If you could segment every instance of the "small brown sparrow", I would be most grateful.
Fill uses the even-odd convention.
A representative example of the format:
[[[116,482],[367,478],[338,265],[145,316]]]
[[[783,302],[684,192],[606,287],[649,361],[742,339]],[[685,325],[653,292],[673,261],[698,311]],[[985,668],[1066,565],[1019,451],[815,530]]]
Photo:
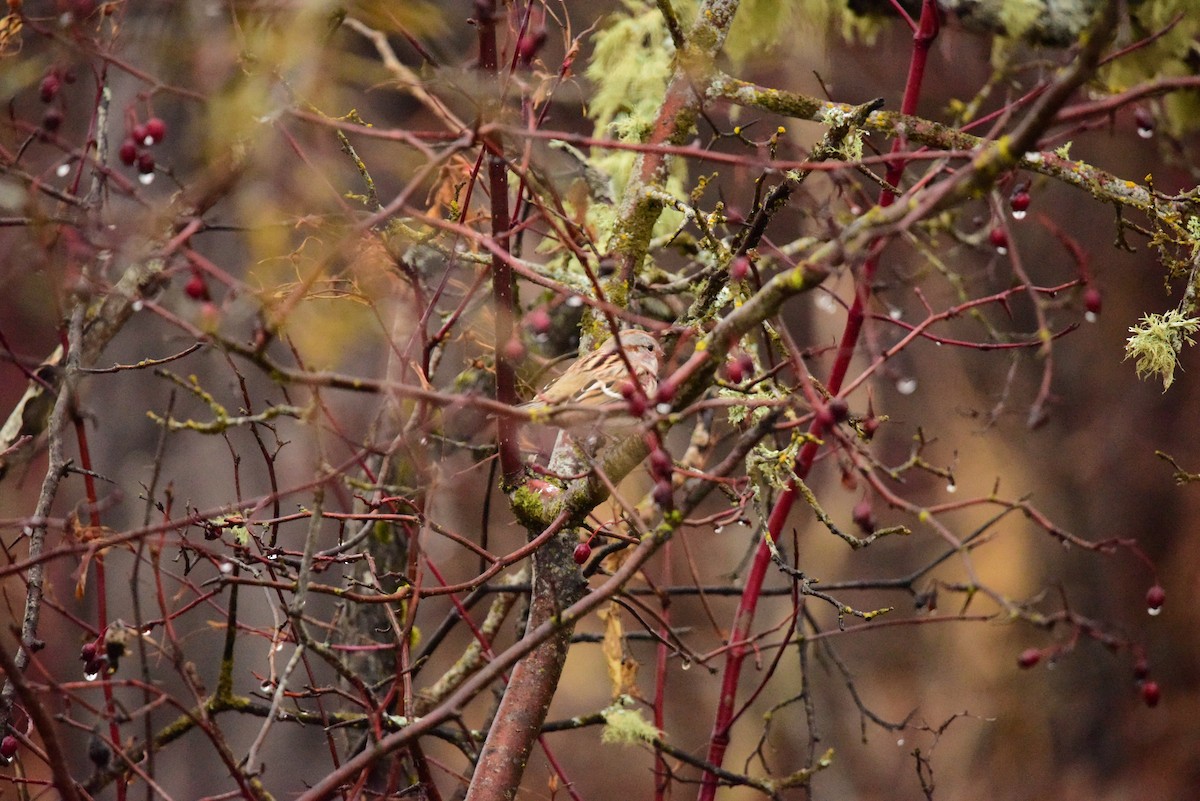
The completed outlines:
[[[629,392],[634,382],[639,385],[646,401],[653,402],[657,389],[657,377],[663,353],[658,341],[650,334],[639,330],[626,330],[607,340],[598,348],[581,356],[560,376],[536,395],[534,399],[517,407],[533,414],[534,422],[545,422],[567,429],[591,425],[612,433],[636,424],[634,393]],[[628,366],[618,353],[618,339],[628,361]]]

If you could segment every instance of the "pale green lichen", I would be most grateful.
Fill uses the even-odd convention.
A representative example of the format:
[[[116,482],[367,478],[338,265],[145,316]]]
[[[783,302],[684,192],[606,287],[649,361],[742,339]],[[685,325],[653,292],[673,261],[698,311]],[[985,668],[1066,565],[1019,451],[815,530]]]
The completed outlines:
[[[646,721],[639,709],[627,707],[619,700],[603,711],[605,725],[601,739],[603,744],[635,745],[660,741],[663,736],[662,732]]]
[[[1145,314],[1139,325],[1129,328],[1131,334],[1126,343],[1126,359],[1134,358],[1136,371],[1140,379],[1154,374],[1162,377],[1165,392],[1173,382],[1179,354],[1185,344],[1194,345],[1193,336],[1200,327],[1200,319],[1188,316],[1183,310],[1174,309],[1163,314]]]

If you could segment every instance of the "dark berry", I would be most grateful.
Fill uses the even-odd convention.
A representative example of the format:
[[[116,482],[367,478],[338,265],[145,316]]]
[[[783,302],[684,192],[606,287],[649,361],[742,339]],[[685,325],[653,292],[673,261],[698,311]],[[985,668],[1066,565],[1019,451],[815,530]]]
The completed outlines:
[[[876,521],[870,501],[864,498],[856,504],[852,511],[852,520],[860,530],[865,534],[873,533],[876,527]]]
[[[55,73],[48,73],[42,80],[39,86],[39,95],[41,100],[45,103],[51,102],[58,94],[61,88],[61,78]]]
[[[154,157],[151,153],[142,151],[137,158],[137,168],[138,172],[144,175],[153,173],[156,165]]]
[[[1149,675],[1150,669],[1149,661],[1144,656],[1139,658],[1134,662],[1133,671],[1134,678],[1138,681],[1143,681]]]
[[[1037,665],[1040,661],[1042,657],[1042,652],[1036,648],[1028,648],[1021,653],[1018,658],[1018,666],[1023,669],[1029,669]]]
[[[739,384],[743,381],[744,376],[740,362],[735,360],[727,363],[725,366],[726,376],[730,383]]]
[[[526,66],[530,65],[533,59],[545,43],[547,39],[547,32],[543,28],[521,36],[517,43],[516,52],[518,63]]]
[[[145,145],[152,144],[152,142],[148,141],[148,132],[145,124],[139,123],[132,128],[131,136],[138,145]]]
[[[661,448],[657,448],[651,452],[649,459],[651,471],[652,475],[658,478],[664,478],[669,479],[672,473],[673,467],[673,462],[672,458],[668,452]]]
[[[1147,681],[1142,685],[1141,692],[1143,700],[1148,707],[1153,708],[1157,706],[1161,699],[1161,689],[1158,683],[1154,681]]]
[[[11,760],[17,752],[19,747],[19,742],[13,735],[5,735],[0,741],[0,756],[7,760]]]
[[[827,407],[834,421],[839,423],[845,421],[849,415],[849,407],[847,402],[844,398],[836,397],[830,400]]]
[[[624,399],[629,400],[638,395],[636,384],[626,378],[617,384],[617,390]]]
[[[573,559],[576,564],[582,565],[590,558],[592,549],[587,543],[580,543],[574,548],[573,555]]]
[[[63,112],[57,108],[51,107],[46,110],[42,120],[42,128],[47,131],[52,132],[58,130],[63,121]]]
[[[138,153],[136,142],[130,137],[126,137],[121,144],[118,151],[118,156],[121,162],[127,166],[131,166],[137,161]]]
[[[1147,591],[1146,598],[1147,607],[1152,614],[1157,613],[1161,608],[1165,602],[1165,590],[1161,586],[1156,584]]]
[[[653,499],[660,507],[667,508],[671,507],[673,500],[673,488],[671,482],[665,479],[659,479],[656,483],[653,492]]]
[[[744,375],[749,376],[753,374],[755,368],[753,359],[749,353],[743,352],[738,356],[738,363]]]
[[[85,662],[91,661],[95,659],[97,654],[97,646],[95,642],[87,642],[81,648],[80,659]]]
[[[1013,212],[1022,213],[1027,211],[1031,203],[1031,195],[1026,191],[1022,190],[1013,193],[1010,199],[1010,207]]]
[[[628,398],[627,403],[628,412],[631,416],[639,418],[645,414],[647,409],[646,401],[643,395],[639,394],[634,394]]]
[[[159,143],[166,137],[166,124],[161,118],[153,117],[145,122],[145,129],[146,137],[153,143]]]
[[[989,242],[998,252],[1003,253],[1007,252],[1008,240],[1007,234],[1003,228],[999,227],[993,227],[989,233]]]
[[[1137,107],[1134,112],[1134,116],[1138,134],[1143,138],[1149,138],[1153,135],[1155,128],[1155,123],[1154,118],[1148,109],[1141,107]]]
[[[1089,287],[1085,290],[1083,298],[1085,309],[1088,313],[1097,316],[1100,314],[1102,306],[1102,296],[1100,290],[1094,287]]]
[[[673,384],[665,383],[658,386],[656,397],[656,403],[663,404],[661,403],[669,404],[674,399],[675,393],[675,388]]]

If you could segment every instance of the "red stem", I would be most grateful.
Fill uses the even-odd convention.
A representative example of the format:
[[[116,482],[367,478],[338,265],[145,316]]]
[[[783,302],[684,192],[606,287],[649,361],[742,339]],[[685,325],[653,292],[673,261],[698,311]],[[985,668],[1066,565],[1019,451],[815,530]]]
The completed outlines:
[[[766,537],[757,548],[736,612],[729,640],[720,693],[706,760],[711,764],[720,766],[729,743],[741,670],[761,590],[771,559]],[[872,247],[857,283],[854,302],[851,307],[827,385],[834,396],[840,391],[859,339],[866,314],[865,309],[885,240],[879,240]],[[904,114],[914,114],[918,102],[929,49],[939,30],[939,16],[934,0],[924,0],[919,24],[913,38],[914,44],[901,110]],[[818,415],[810,427],[811,437],[801,450],[794,466],[794,473],[801,478],[807,476],[816,456],[825,427]],[[767,522],[768,537],[779,537],[798,493],[794,482],[778,498]],[[698,796],[699,801],[713,801],[718,784],[717,775],[705,772]],[[889,164],[886,177],[888,185],[897,186],[906,162],[898,158]],[[896,197],[887,190],[880,193],[879,206],[890,206]],[[892,153],[898,153],[907,147],[902,137],[893,142]]]

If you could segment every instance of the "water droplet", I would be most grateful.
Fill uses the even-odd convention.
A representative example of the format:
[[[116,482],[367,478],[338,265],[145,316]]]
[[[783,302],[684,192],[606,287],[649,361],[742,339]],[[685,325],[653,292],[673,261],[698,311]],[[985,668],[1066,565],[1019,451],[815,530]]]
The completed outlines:
[[[817,294],[815,302],[817,306],[821,311],[832,314],[837,311],[837,305],[829,294],[822,292]]]
[[[1094,323],[1098,320],[1098,316],[1095,312],[1087,311],[1084,316],[1084,319],[1089,323]]]
[[[571,308],[580,308],[583,304],[583,300],[581,296],[577,295],[569,295],[564,304]]]
[[[269,680],[264,680],[260,685],[260,690],[264,693],[269,693],[273,691],[274,687],[274,683]]]
[[[1146,612],[1151,616],[1157,616],[1161,613],[1163,608],[1161,607],[1149,607]]]
[[[1008,252],[1008,248],[1005,246],[997,246],[995,249],[998,255],[1006,255]]]
[[[150,146],[154,144],[154,139],[150,135],[146,135],[143,140],[142,144],[145,146]]]
[[[142,311],[144,308],[144,302],[140,299],[136,299],[131,305],[133,311],[138,312]]]
[[[154,181],[155,173],[144,173],[138,175],[138,182],[145,186],[150,184]]]
[[[275,553],[271,553],[266,556],[267,561],[274,562],[278,560],[278,554]]]
[[[722,525],[718,525],[714,527],[713,532],[715,534],[721,534],[723,530],[724,527]]]
[[[1012,219],[1019,221],[1024,219],[1027,215],[1027,211],[1023,210],[1013,210],[1011,213]]]
[[[1060,542],[1064,551],[1069,551],[1071,548],[1071,544],[1069,540],[1064,539]]]
[[[691,660],[684,660],[681,664],[681,669],[685,671],[689,671],[692,665]]]
[[[671,404],[666,402],[661,402],[655,405],[656,412],[663,415],[671,413]]]
[[[952,494],[956,492],[958,488],[956,484],[952,481],[946,485],[946,492]]]
[[[226,561],[220,564],[219,569],[222,574],[228,575],[233,572],[233,563]]]
[[[1149,139],[1153,137],[1154,133],[1153,128],[1143,127],[1138,126],[1137,131],[1138,137],[1145,139]]]
[[[888,314],[891,319],[896,320],[901,319],[902,311],[898,307],[894,307],[889,310]]]
[[[273,649],[274,652],[280,652],[284,649],[285,643],[281,641],[274,644]]]
[[[917,382],[916,378],[906,377],[896,381],[896,388],[899,393],[903,395],[911,395],[917,390]]]
[[[99,671],[86,672],[85,670],[84,676],[85,680],[89,682],[95,681],[99,676]]]
[[[905,739],[900,737],[897,741],[897,746],[902,748],[905,744]]]
[[[65,177],[69,174],[70,170],[70,163],[62,163],[56,170],[56,175],[61,178]]]

